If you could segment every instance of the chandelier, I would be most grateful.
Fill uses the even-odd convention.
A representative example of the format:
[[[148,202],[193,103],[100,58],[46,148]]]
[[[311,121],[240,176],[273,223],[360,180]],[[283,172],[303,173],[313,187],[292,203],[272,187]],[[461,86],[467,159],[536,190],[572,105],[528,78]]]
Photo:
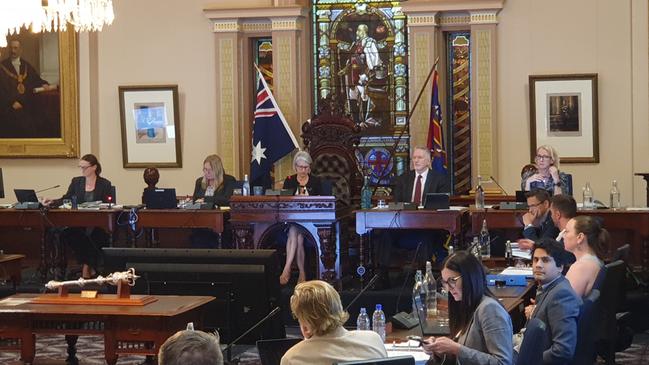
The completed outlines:
[[[112,0],[0,0],[0,33],[0,47],[6,47],[6,37],[20,32],[21,28],[31,28],[32,32],[51,31],[66,31],[69,25],[73,26],[75,31],[100,31],[105,23],[110,25],[114,18]]]

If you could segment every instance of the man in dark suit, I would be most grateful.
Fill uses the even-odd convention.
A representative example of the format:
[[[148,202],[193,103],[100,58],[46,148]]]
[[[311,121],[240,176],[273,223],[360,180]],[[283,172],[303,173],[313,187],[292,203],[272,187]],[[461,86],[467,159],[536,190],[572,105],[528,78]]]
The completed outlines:
[[[533,268],[534,278],[538,282],[538,286],[535,303],[525,308],[525,314],[528,319],[538,318],[546,324],[546,347],[543,353],[543,364],[565,364],[570,363],[574,355],[577,339],[577,321],[582,301],[573,290],[570,283],[562,274],[563,268],[567,261],[567,253],[559,242],[550,238],[543,238],[536,242],[533,254]]]
[[[524,238],[517,241],[522,249],[532,249],[535,242],[542,238],[549,238],[556,239],[559,233],[559,229],[555,226],[550,213],[550,195],[545,189],[534,189],[526,194],[528,208],[528,212],[522,216],[524,226],[523,233]]]
[[[416,261],[422,264],[435,256],[434,262],[441,263],[448,253],[443,246],[445,232],[434,230],[386,230],[380,233],[374,248],[377,265],[377,271],[382,278],[382,287],[389,286],[387,271],[390,262],[393,245],[405,248],[417,249]],[[413,203],[421,206],[427,193],[450,193],[450,184],[447,176],[431,169],[431,153],[426,147],[415,147],[411,155],[413,170],[407,172],[396,178],[393,193],[395,202]]]

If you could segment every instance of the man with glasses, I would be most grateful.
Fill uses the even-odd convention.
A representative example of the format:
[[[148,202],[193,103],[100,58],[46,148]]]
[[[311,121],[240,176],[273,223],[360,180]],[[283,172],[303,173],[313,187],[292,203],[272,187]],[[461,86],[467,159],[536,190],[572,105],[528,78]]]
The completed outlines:
[[[555,239],[559,233],[559,229],[555,226],[550,213],[550,195],[546,190],[540,189],[536,189],[526,194],[528,208],[528,212],[522,216],[524,226],[523,233],[524,238],[517,241],[521,249],[532,249],[535,241],[545,237]]]
[[[538,318],[546,324],[546,347],[543,353],[543,364],[565,364],[570,362],[574,356],[577,340],[577,321],[582,302],[573,289],[570,283],[562,274],[563,268],[567,264],[568,256],[562,245],[552,238],[543,238],[535,244],[533,254],[533,273],[538,285],[535,302],[525,308],[525,314],[528,319]]]

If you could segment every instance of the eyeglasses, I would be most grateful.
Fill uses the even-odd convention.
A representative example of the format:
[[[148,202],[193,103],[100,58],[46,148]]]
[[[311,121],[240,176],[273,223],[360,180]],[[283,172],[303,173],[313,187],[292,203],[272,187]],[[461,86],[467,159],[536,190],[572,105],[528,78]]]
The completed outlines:
[[[298,169],[305,170],[310,169],[310,165],[296,165],[296,169]]]
[[[458,275],[458,276],[450,278],[447,280],[441,280],[442,284],[442,286],[446,289],[454,289],[456,286],[459,279],[461,279],[461,275]]]
[[[78,167],[83,170],[85,171],[87,169],[93,166],[94,165],[82,166],[79,165]]]
[[[552,158],[552,156],[546,155],[537,155],[534,157],[538,160],[551,160]]]

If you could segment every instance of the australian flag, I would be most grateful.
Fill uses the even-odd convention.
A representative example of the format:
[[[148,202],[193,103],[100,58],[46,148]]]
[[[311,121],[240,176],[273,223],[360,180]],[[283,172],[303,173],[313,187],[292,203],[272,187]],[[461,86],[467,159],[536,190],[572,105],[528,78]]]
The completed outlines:
[[[431,105],[430,120],[427,143],[427,147],[431,151],[432,157],[432,168],[436,171],[446,174],[447,170],[446,152],[444,148],[442,126],[442,112],[439,100],[439,91],[438,82],[439,76],[437,71],[435,68],[432,78],[432,96]]]
[[[254,118],[251,169],[251,181],[270,181],[270,172],[274,163],[293,151],[298,145],[296,139],[288,125],[271,92],[262,74],[257,69],[259,78]]]

